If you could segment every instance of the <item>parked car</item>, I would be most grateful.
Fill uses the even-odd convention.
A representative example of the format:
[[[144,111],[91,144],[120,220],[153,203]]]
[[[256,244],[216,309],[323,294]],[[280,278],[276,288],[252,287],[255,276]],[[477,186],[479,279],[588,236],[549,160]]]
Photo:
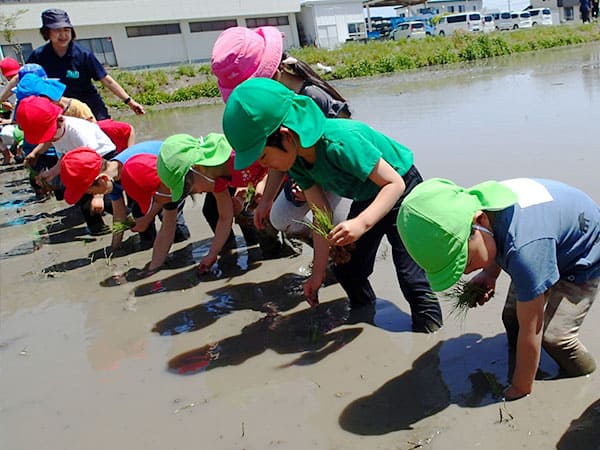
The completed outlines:
[[[528,10],[531,16],[532,26],[541,25],[552,25],[553,21],[552,17],[551,10],[547,8],[537,8]]]
[[[443,36],[449,34],[458,30],[462,30],[468,32],[483,32],[483,20],[482,15],[478,12],[468,12],[464,13],[452,14],[441,17],[436,27],[436,31],[439,36]]]
[[[490,32],[495,31],[497,27],[496,28],[494,17],[492,14],[489,14],[484,16],[483,21],[483,31],[486,33]]]
[[[496,29],[503,31],[506,30],[510,30],[513,28],[513,24],[511,16],[511,13],[507,11],[504,11],[499,13],[499,18],[495,19],[495,23]]]
[[[401,23],[393,30],[392,35],[392,39],[396,41],[409,38],[423,38],[427,36],[425,24],[422,22],[413,21],[415,22],[409,22]]]
[[[512,29],[527,28],[532,28],[532,23],[530,13],[527,11],[523,11],[519,12],[511,12],[512,25]]]

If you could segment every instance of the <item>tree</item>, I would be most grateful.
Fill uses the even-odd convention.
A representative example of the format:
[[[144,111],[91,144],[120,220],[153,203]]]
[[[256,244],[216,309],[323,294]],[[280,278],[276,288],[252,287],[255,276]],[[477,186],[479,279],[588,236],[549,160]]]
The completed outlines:
[[[22,52],[22,48],[20,43],[14,41],[14,37],[16,28],[17,20],[24,14],[29,10],[26,9],[21,9],[8,16],[0,13],[0,26],[3,38],[8,44],[12,45],[18,60],[20,64],[24,64],[24,60]]]

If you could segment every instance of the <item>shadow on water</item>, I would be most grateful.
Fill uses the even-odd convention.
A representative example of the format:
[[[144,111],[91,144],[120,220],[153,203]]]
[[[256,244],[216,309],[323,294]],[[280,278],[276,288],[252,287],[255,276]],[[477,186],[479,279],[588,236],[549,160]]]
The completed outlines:
[[[34,215],[22,216],[11,221],[16,225],[20,225],[42,219],[48,220],[49,223],[37,230],[32,236],[32,240],[19,245],[5,252],[0,255],[0,261],[11,257],[30,254],[38,250],[45,245],[67,243],[76,240],[81,240],[87,243],[95,241],[93,238],[85,237],[87,234],[85,227],[77,227],[84,221],[76,207],[69,207],[54,213],[41,213]],[[0,229],[9,226],[8,224],[1,224]]]
[[[370,395],[355,400],[345,408],[338,421],[344,430],[360,435],[381,435],[401,430],[409,430],[416,423],[443,410],[452,404],[464,407],[479,407],[498,402],[502,396],[503,385],[498,381],[505,378],[506,365],[495,363],[506,354],[506,340],[504,334],[484,339],[479,334],[467,334],[437,344],[414,361],[412,368],[386,383]]]
[[[221,254],[217,262],[212,268],[210,272],[204,273],[199,273],[196,266],[186,271],[178,273],[169,277],[140,285],[133,290],[134,297],[139,297],[146,296],[163,292],[178,291],[191,288],[197,285],[201,282],[220,280],[237,276],[259,267],[261,254],[260,249],[256,248],[248,248],[244,247],[235,251]],[[202,245],[194,246],[188,250],[188,254],[183,258],[191,264],[197,264],[208,252],[210,245],[210,240],[204,240]],[[104,280],[105,286],[108,281]]]
[[[173,335],[190,332],[201,329],[215,322],[222,317],[239,310],[250,310],[272,314],[288,311],[304,302],[303,286],[306,276],[297,274],[286,273],[273,280],[261,283],[245,283],[234,285],[228,285],[213,291],[206,291],[213,299],[177,312],[156,323],[152,330],[164,336]],[[346,314],[341,323],[349,324],[349,321],[368,323],[388,331],[411,331],[411,320],[409,315],[404,313],[389,301],[378,299],[375,305],[353,310],[350,315]],[[336,283],[335,277],[329,272],[324,284],[326,286]]]
[[[582,413],[580,417],[572,421],[569,427],[556,446],[557,450],[600,450],[600,399],[593,403]]]
[[[176,374],[187,375],[203,372],[220,367],[240,365],[251,358],[259,355],[270,349],[280,354],[300,354],[297,358],[279,367],[284,368],[294,365],[307,365],[316,363],[348,344],[361,334],[364,328],[358,327],[336,330],[340,325],[345,325],[352,314],[346,299],[338,299],[285,316],[275,312],[270,312],[264,317],[242,329],[240,334],[183,353],[168,361],[168,370]]]

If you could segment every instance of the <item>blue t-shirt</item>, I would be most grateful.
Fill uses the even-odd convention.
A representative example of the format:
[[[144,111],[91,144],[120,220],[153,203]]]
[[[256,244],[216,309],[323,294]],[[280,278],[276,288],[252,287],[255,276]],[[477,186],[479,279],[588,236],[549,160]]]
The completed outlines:
[[[111,159],[113,161],[118,161],[123,165],[130,158],[139,154],[150,154],[158,156],[160,152],[160,148],[162,144],[162,141],[154,140],[156,141],[143,141],[133,145],[123,151]],[[113,189],[109,194],[109,198],[112,200],[117,200],[122,198],[123,190],[121,183],[115,180],[113,183]]]
[[[75,98],[85,103],[89,106],[97,120],[102,120],[110,118],[107,108],[92,81],[98,81],[106,76],[107,72],[92,52],[72,41],[65,55],[61,58],[54,51],[50,42],[34,50],[28,59],[26,63],[37,63],[44,68],[49,78],[58,78],[66,87],[64,96]]]
[[[528,301],[542,294],[555,284],[561,278],[577,284],[600,277],[600,208],[592,199],[580,190],[556,181],[540,179],[529,179],[521,178],[501,182],[517,194],[518,203],[495,213],[493,228],[497,248],[496,263],[510,275],[519,301]]]

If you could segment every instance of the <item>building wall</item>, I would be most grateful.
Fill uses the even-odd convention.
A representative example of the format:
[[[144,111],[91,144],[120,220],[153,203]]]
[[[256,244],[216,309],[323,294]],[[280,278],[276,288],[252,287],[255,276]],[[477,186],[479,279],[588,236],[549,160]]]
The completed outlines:
[[[295,14],[300,11],[299,0],[222,0],[218,2],[211,2],[211,8],[206,8],[205,2],[196,0],[161,0],[103,1],[99,0],[55,3],[46,2],[42,3],[0,3],[4,15],[9,16],[22,8],[28,11],[19,17],[14,40],[23,43],[30,43],[34,49],[44,43],[38,30],[41,25],[40,12],[46,9],[59,7],[67,11],[76,30],[78,39],[110,37],[118,64],[122,68],[152,66],[190,62],[209,61],[214,43],[222,30],[190,33],[188,22],[198,21],[235,19],[240,26],[246,26],[246,18],[284,16],[288,18],[289,25],[278,26],[285,35],[284,48],[300,46]],[[166,23],[180,23],[181,34],[135,37],[127,37],[126,26],[163,24]],[[1,35],[0,44],[8,44]]]
[[[348,28],[348,24],[354,23],[359,24],[364,24],[364,17],[362,1],[354,1],[343,2],[337,1],[307,2],[301,6],[301,11],[299,18],[303,32],[308,43],[313,43],[319,47],[332,49],[347,41],[350,37]]]
[[[483,0],[443,0],[439,1],[431,0],[427,2],[427,7],[437,8],[440,14],[451,14],[463,12],[474,11],[482,11]]]

